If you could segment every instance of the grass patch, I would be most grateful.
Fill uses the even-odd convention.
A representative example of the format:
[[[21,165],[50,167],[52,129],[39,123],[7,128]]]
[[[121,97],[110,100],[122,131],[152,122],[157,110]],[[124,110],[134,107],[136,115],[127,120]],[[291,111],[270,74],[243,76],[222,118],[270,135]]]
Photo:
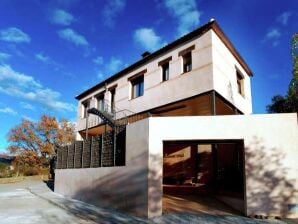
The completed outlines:
[[[26,178],[22,176],[18,176],[20,177],[12,177],[4,178],[0,178],[0,184],[6,184],[18,182],[22,181]]]

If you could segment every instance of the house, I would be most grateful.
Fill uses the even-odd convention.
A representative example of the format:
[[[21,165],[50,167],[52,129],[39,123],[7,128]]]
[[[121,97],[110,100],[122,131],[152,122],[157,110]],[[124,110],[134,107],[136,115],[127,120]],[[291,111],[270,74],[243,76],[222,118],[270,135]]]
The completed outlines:
[[[298,135],[296,114],[252,115],[252,105],[250,79],[252,72],[215,21],[210,22],[153,53],[145,52],[140,60],[77,96],[78,104],[78,140],[75,144],[58,149],[58,161],[55,179],[55,191],[62,194],[98,205],[116,208],[136,215],[150,218],[158,216],[170,209],[170,204],[176,204],[172,196],[185,195],[196,197],[209,196],[225,203],[247,216],[259,214],[276,216],[297,217],[298,199],[298,162]]]
[[[252,73],[244,61],[214,20],[196,30],[171,43],[152,54],[145,52],[142,59],[100,83],[77,96],[78,104],[78,129],[81,137],[85,138],[87,126],[89,135],[96,135],[102,133],[103,129],[97,116],[90,115],[86,124],[87,109],[94,107],[100,109],[105,106],[118,108],[119,117],[126,116],[133,114],[157,116],[189,116],[212,115],[243,114],[252,114],[252,106],[250,80]]]

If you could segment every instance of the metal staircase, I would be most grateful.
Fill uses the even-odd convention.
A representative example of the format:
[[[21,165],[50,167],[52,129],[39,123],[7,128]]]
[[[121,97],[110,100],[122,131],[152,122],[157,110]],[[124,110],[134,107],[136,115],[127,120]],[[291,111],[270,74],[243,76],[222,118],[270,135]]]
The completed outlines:
[[[95,108],[91,108],[90,110],[89,108],[87,112],[90,114],[93,114],[99,116],[102,120],[102,121],[110,126],[114,129],[116,125],[116,123],[113,117],[114,117],[114,115],[102,110],[99,110]]]
[[[127,110],[117,110],[114,105],[110,105],[105,101],[100,104],[99,109],[93,108],[88,109],[86,113],[95,115],[99,117],[101,121],[101,124],[105,124],[109,125],[112,129],[112,131],[108,131],[105,127],[105,131],[102,135],[102,146],[101,151],[102,157],[106,159],[101,162],[102,166],[111,166],[117,164],[124,164],[125,159],[125,130],[128,123],[128,114],[132,115],[133,113]],[[88,133],[85,138],[88,139]],[[88,125],[87,127],[87,133],[88,131]],[[119,158],[123,158],[120,161]]]
[[[107,124],[114,129],[115,129],[116,126],[123,126],[128,124],[128,117],[134,115],[134,112],[124,109],[126,110],[120,110],[113,105],[106,101],[103,101],[97,110],[97,108],[91,108],[87,110],[87,113],[90,114],[96,115],[100,120],[101,121],[96,124]]]

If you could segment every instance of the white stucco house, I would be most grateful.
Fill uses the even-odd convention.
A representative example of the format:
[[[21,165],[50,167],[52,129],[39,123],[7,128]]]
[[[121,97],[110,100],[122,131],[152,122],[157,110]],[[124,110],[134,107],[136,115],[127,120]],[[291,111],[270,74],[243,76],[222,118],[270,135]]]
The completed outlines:
[[[196,197],[209,195],[248,216],[259,214],[269,216],[298,217],[298,134],[296,114],[252,115],[251,83],[252,73],[248,66],[216,22],[210,22],[178,39],[153,53],[145,52],[140,60],[77,96],[78,104],[78,143],[60,150],[58,154],[58,167],[55,178],[55,191],[62,194],[98,205],[116,208],[136,215],[150,218],[158,216],[165,212],[165,206],[169,206],[163,195],[187,194]],[[120,132],[122,133],[121,142],[117,139]],[[107,152],[108,142],[112,145],[109,149],[111,153]],[[95,143],[96,136],[103,136]],[[122,160],[117,163],[118,153]],[[107,138],[105,133],[113,133]],[[121,126],[121,131],[116,130]]]

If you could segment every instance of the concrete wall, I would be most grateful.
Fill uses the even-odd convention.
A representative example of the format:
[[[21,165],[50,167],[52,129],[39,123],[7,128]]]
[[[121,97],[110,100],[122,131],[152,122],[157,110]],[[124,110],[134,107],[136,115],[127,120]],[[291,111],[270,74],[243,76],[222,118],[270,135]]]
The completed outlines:
[[[162,214],[163,141],[176,140],[243,140],[245,148],[245,189],[246,215],[259,214],[298,217],[298,213],[290,210],[298,204],[298,165],[297,161],[298,155],[298,137],[297,114],[274,114],[272,115],[241,115],[219,116],[175,117],[154,117],[128,125],[127,130],[127,140],[126,144],[127,150],[126,167],[87,169],[57,170],[55,186],[55,191],[62,194],[96,204],[117,208],[142,216],[154,217]]]
[[[278,114],[274,115],[251,115],[188,117],[150,118],[149,147],[149,172],[159,174],[160,178],[149,179],[149,187],[161,190],[153,196],[149,195],[149,203],[156,204],[160,207],[162,191],[160,187],[162,183],[162,164],[163,140],[234,140],[243,139],[245,147],[246,201],[246,214],[249,215],[257,214],[286,216],[291,217],[298,216],[298,214],[291,214],[290,207],[298,204],[298,165],[297,161],[298,155],[298,139],[297,118],[296,114]],[[156,199],[158,194],[160,201]]]
[[[100,206],[114,208],[139,216],[148,217],[148,141],[149,131],[148,120],[143,120],[136,123],[131,127],[127,127],[127,136],[131,136],[126,140],[126,166],[120,167],[83,168],[81,169],[60,169],[56,170],[55,183],[55,192],[59,193],[66,196]]]

